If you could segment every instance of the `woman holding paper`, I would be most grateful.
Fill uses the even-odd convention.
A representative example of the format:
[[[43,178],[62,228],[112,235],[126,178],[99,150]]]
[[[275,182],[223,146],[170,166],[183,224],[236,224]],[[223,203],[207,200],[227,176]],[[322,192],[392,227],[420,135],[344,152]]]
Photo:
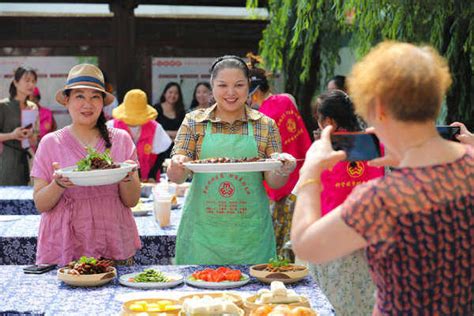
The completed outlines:
[[[0,101],[0,186],[10,185],[14,186],[27,185],[29,181],[29,171],[28,158],[31,156],[27,148],[36,143],[33,131],[37,124],[38,113],[36,105],[32,102],[28,101],[28,96],[32,94],[36,85],[37,75],[32,68],[18,67],[14,73],[14,77],[10,85],[9,92],[10,96]]]

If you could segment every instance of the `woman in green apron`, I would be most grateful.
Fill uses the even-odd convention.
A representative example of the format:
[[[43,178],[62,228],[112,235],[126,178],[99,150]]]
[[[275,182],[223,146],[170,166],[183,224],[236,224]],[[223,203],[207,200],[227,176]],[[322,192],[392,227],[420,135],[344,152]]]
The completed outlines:
[[[296,164],[290,155],[279,155],[284,163],[277,171],[257,172],[195,173],[192,184],[184,205],[183,214],[178,232],[176,246],[176,264],[252,264],[268,262],[270,258],[275,257],[275,240],[268,200],[262,181],[265,179],[269,185],[276,188],[284,185]],[[249,86],[249,71],[244,61],[237,56],[225,56],[217,59],[211,68],[211,82],[216,103],[209,108],[198,110],[188,113],[177,135],[168,172],[169,179],[180,184],[189,175],[182,162],[213,157],[249,158],[254,157],[267,158],[281,152],[281,144],[277,126],[273,120],[246,106]]]

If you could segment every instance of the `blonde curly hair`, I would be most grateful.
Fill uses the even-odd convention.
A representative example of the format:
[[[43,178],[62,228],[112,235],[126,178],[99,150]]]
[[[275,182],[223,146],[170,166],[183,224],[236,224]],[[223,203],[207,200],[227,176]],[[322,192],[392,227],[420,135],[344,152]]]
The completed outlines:
[[[436,50],[429,46],[418,46],[411,44],[392,41],[385,41],[375,47],[359,62],[353,68],[348,80],[348,90],[354,102],[357,111],[363,118],[367,119],[372,109],[375,99],[380,99],[390,114],[396,119],[402,121],[424,122],[430,120],[435,120],[439,113],[443,98],[452,81],[447,62]]]

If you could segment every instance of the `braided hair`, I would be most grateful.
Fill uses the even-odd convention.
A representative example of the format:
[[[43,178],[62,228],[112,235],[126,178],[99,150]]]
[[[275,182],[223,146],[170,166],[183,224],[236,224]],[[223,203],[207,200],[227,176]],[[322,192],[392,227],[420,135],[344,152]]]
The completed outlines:
[[[103,111],[102,110],[96,124],[96,129],[97,127],[99,131],[102,138],[104,139],[106,148],[111,148],[112,144],[111,143],[110,137],[108,129],[106,125],[106,120],[105,115]]]

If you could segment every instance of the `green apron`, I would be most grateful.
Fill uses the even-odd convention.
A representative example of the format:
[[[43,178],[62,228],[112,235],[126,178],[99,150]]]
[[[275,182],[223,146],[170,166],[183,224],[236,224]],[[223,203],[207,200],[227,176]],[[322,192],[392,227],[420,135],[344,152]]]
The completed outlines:
[[[269,206],[269,202],[262,182],[263,178],[262,172],[230,172],[228,173],[195,173],[190,190],[187,196],[183,209],[183,213],[177,236],[176,247],[176,264],[249,264],[266,263],[271,258],[276,256],[275,239]],[[203,141],[200,159],[229,156],[234,152],[233,158],[258,157],[258,148],[254,136],[252,123],[248,122],[249,135],[219,134],[212,134],[211,123],[207,123],[206,131]]]

